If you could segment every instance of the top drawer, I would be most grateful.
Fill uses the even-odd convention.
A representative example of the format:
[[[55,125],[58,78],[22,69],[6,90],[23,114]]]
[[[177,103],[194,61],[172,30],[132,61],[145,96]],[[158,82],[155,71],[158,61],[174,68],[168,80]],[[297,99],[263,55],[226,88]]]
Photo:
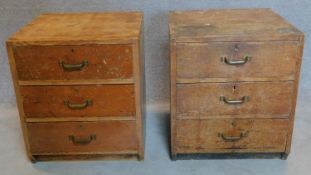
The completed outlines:
[[[131,45],[119,44],[120,45],[113,44],[115,45],[77,45],[55,46],[15,46],[14,51],[16,66],[19,80],[78,80],[101,79],[125,79],[132,78],[133,74],[132,49]]]
[[[293,41],[289,42],[284,41],[284,42],[223,42],[197,43],[181,43],[177,44],[177,79],[181,80],[188,79],[224,78],[240,79],[247,78],[279,78],[293,80],[294,76],[297,55],[298,43]]]

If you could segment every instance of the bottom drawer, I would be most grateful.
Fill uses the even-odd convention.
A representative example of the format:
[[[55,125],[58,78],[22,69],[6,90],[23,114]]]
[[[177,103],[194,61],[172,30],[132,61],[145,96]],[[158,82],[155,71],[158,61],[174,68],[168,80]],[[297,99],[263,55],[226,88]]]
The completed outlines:
[[[289,122],[288,120],[284,119],[213,119],[209,120],[176,120],[176,136],[175,140],[177,153],[216,153],[263,152],[284,152],[286,144]]]
[[[31,153],[35,155],[38,154],[85,154],[91,153],[102,154],[119,154],[126,153],[130,154],[137,153],[138,146],[137,145],[137,139],[135,121],[103,121],[101,122],[75,122],[53,123],[29,123],[27,124]]]

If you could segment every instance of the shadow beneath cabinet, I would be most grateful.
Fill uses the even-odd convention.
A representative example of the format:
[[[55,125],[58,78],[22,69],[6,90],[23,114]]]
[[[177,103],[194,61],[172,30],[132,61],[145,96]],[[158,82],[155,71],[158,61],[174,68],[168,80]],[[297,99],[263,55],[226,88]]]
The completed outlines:
[[[164,156],[168,158],[169,160],[170,156],[170,119],[169,106],[167,105],[150,105],[147,107],[146,128],[146,139],[145,143],[146,143],[145,149],[146,147],[145,153],[146,153],[148,157],[149,155],[156,156]],[[152,152],[156,152],[159,154],[149,154]]]

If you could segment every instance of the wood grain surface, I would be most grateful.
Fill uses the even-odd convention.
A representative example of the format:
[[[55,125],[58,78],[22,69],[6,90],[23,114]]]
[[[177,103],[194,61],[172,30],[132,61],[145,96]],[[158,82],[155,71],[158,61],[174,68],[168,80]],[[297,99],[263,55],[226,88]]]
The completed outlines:
[[[117,117],[132,116],[136,116],[135,108],[134,85],[100,85],[94,86],[88,85],[90,86],[25,86],[21,87],[21,94],[23,101],[23,106],[25,114],[27,118],[47,118],[52,117],[57,118],[80,117],[109,117],[113,116]],[[67,100],[72,104],[83,104],[86,100],[90,100],[93,102],[83,109],[71,109],[68,105],[63,102]]]
[[[33,154],[72,154],[86,153],[90,154],[95,153],[117,154],[124,153],[137,153],[137,138],[135,126],[135,121],[107,121],[103,122],[83,122],[75,123],[77,122],[54,123],[28,123],[27,128],[29,131],[30,148]],[[74,136],[77,141],[87,139],[92,135],[96,135],[96,139],[90,141],[90,143],[84,145],[82,144],[74,144],[72,140],[69,139],[69,136]]]
[[[144,159],[144,109],[145,103],[143,67],[144,63],[143,50],[143,14],[139,12],[109,12],[105,13],[50,13],[41,15],[12,36],[6,42],[20,116],[28,157],[33,162],[44,160],[109,159]],[[72,109],[77,107],[82,109]]]
[[[274,120],[268,119],[264,120],[258,119],[218,119],[216,120],[177,120],[176,123],[177,131],[176,142],[176,146],[179,153],[227,153],[250,152],[284,152],[285,149],[288,131],[289,120]],[[221,135],[226,138],[235,137],[239,138],[241,133],[246,134],[240,139],[230,141],[224,140]]]
[[[79,44],[83,43],[116,42],[128,41],[140,38],[140,33],[143,14],[140,12],[108,12],[100,13],[96,12],[90,13],[81,12],[79,13],[46,13],[41,15],[24,27],[14,35],[9,38],[8,42],[12,42],[23,45],[27,44],[63,44],[74,43]]]
[[[274,41],[283,40],[298,40],[303,33],[296,28],[270,9],[221,9],[223,10],[215,9],[208,10],[178,11],[174,11],[169,14],[169,19],[170,37],[178,42],[195,42],[218,41],[257,41],[276,40]]]
[[[255,83],[251,82],[239,83],[209,83],[187,84],[177,84],[177,118],[220,118],[224,117],[231,118],[289,118],[291,113],[292,98],[294,82],[289,81],[287,82],[263,82]],[[220,100],[221,95],[228,100],[240,100],[245,96],[249,97],[243,104],[228,104]]]
[[[201,79],[216,78],[240,79],[245,78],[279,78],[293,80],[295,74],[296,54],[297,56],[299,42],[291,41],[293,42],[220,42],[198,43],[181,43],[177,44],[177,79],[193,79],[197,78]],[[224,57],[226,57],[228,61],[235,61],[239,60],[244,61],[245,57],[250,57],[250,60],[243,65],[230,65],[223,62]]]
[[[19,80],[73,80],[120,79],[127,79],[133,77],[133,55],[131,45],[98,45],[94,44],[92,45],[77,45],[55,46],[18,46],[14,47],[14,51],[18,76]],[[60,64],[61,60],[66,65],[80,65],[84,60],[88,61],[87,65],[78,70],[68,70],[63,68]]]
[[[270,9],[225,9],[217,10],[172,11],[169,16],[170,39],[171,117],[171,154],[173,161],[182,155],[218,154],[237,156],[241,153],[249,154],[253,153],[266,154],[278,153],[282,159],[286,159],[290,151],[292,138],[300,70],[304,41],[304,34]],[[241,104],[229,104],[224,99],[233,100]],[[229,64],[237,61],[241,64],[235,65]]]

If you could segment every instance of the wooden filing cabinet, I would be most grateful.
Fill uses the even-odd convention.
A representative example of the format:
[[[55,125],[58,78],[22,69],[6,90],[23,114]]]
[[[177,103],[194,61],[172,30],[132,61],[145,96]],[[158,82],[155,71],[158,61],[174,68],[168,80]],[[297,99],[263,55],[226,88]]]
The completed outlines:
[[[111,12],[107,13],[54,13],[41,15],[7,40],[7,47],[17,100],[21,122],[29,158],[33,161],[42,160],[69,159],[92,159],[96,158],[119,159],[136,158],[140,160],[144,159],[144,108],[145,110],[143,43],[143,14],[139,12]]]
[[[304,41],[304,34],[287,22],[281,17],[269,9],[229,9],[225,10],[191,11],[174,11],[169,14],[171,71],[171,153],[173,159],[191,158],[252,157],[279,157],[285,159],[290,151],[301,60]]]

